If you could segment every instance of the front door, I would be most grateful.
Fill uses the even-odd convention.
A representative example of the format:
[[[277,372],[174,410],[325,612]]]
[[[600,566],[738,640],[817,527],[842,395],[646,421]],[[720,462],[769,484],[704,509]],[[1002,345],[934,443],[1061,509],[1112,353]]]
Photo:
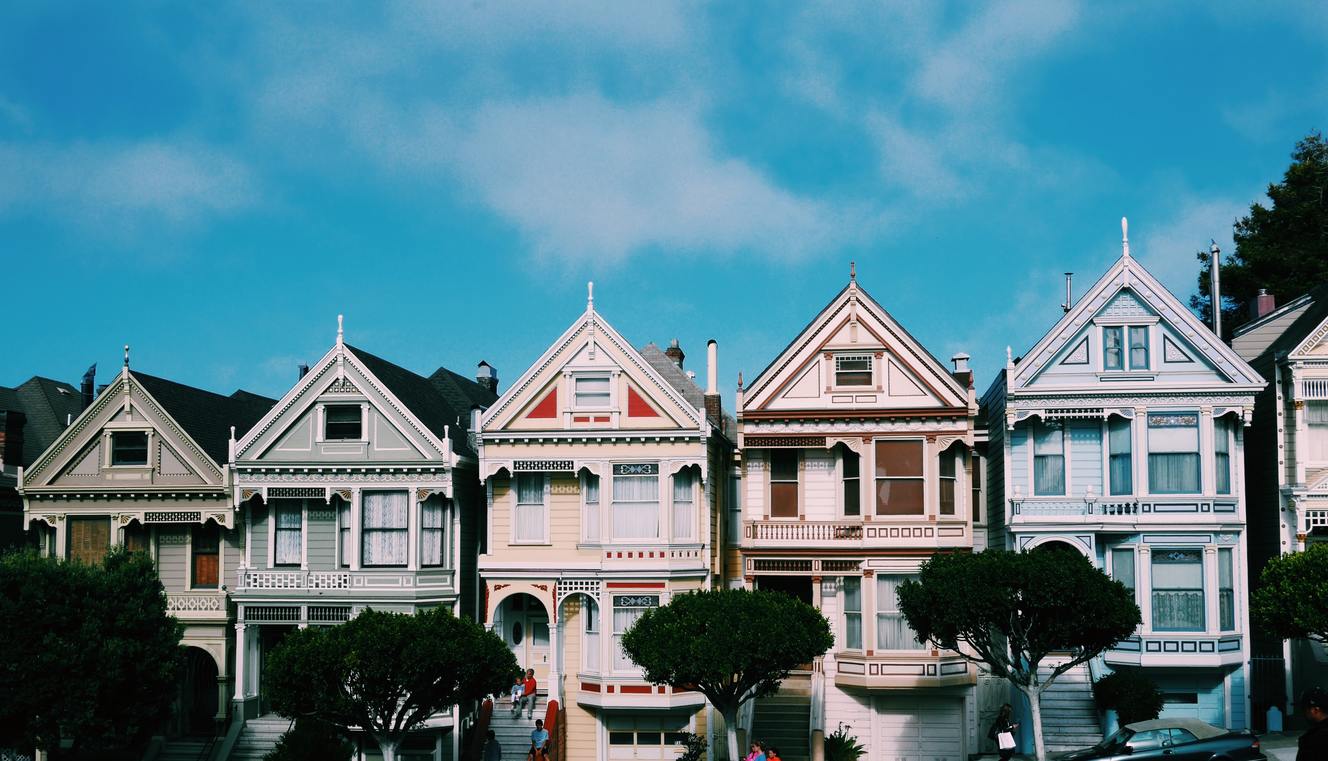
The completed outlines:
[[[550,660],[549,616],[540,602],[532,596],[520,593],[508,599],[504,605],[503,626],[504,637],[522,669],[534,669],[536,678],[543,690],[548,676]]]

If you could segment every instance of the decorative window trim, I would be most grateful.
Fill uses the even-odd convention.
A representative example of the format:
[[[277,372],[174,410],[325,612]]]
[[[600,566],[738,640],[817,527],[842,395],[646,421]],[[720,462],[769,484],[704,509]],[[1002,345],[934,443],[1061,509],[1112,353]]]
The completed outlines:
[[[871,352],[845,352],[834,354],[831,370],[833,374],[833,387],[851,389],[874,388],[876,379],[875,355]],[[861,376],[865,370],[860,368],[854,369],[845,369],[844,365],[853,362],[859,363],[866,361],[866,377],[865,382],[857,383],[847,383],[841,382],[841,373],[851,376]]]
[[[366,442],[368,438],[367,434],[368,424],[367,404],[358,402],[325,402],[320,404],[319,427],[320,442],[354,443]],[[332,437],[328,435],[328,426],[334,424],[330,420],[329,413],[332,408],[350,409],[356,407],[359,411],[359,435],[355,437]],[[344,420],[335,424],[345,424]]]
[[[939,469],[939,463],[931,465],[926,438],[917,436],[891,437],[875,437],[872,442],[872,490],[873,496],[871,501],[872,513],[872,520],[917,520],[920,516],[935,515],[930,509],[932,493],[929,483],[932,479],[932,468]],[[880,512],[879,491],[878,482],[883,480],[920,481],[922,485],[922,512],[902,514],[888,514]],[[878,447],[879,443],[918,443],[921,448],[921,473],[916,476],[879,476]],[[937,510],[940,505],[937,499]]]
[[[153,452],[157,437],[155,430],[150,428],[124,428],[110,429],[106,431],[106,439],[104,467],[110,469],[124,469],[128,470],[137,469],[151,469],[154,465]],[[115,463],[115,440],[117,436],[125,434],[143,434],[145,438],[144,463]]]
[[[510,511],[509,544],[519,546],[534,546],[550,544],[550,516],[551,508],[550,504],[552,474],[544,472],[534,473],[524,472],[512,474],[510,481]],[[537,539],[527,539],[521,540],[517,538],[517,508],[519,504],[519,492],[516,480],[522,477],[541,477],[543,486],[542,495],[542,505],[543,519],[542,536]]]
[[[615,411],[618,407],[615,379],[615,374],[610,371],[592,371],[574,372],[569,375],[569,408],[574,411],[607,413]],[[601,405],[590,405],[582,404],[580,400],[580,393],[577,388],[579,381],[589,381],[592,380],[601,380],[607,385],[604,393],[605,403]],[[595,391],[596,396],[600,395]]]

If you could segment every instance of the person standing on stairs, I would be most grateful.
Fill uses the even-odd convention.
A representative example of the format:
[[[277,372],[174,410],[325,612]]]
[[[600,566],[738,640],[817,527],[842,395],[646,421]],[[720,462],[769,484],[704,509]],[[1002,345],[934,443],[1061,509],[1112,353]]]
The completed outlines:
[[[997,743],[1001,761],[1008,761],[1014,755],[1016,747],[1014,732],[1019,725],[1011,721],[1013,709],[1011,705],[1007,703],[1002,706],[988,733],[989,738]]]
[[[761,743],[757,741],[753,741],[751,744],[751,752],[745,757],[744,761],[767,761],[765,753],[763,752]]]
[[[496,737],[495,731],[491,729],[487,733],[487,738],[482,757],[483,761],[502,761],[502,751],[501,746]]]

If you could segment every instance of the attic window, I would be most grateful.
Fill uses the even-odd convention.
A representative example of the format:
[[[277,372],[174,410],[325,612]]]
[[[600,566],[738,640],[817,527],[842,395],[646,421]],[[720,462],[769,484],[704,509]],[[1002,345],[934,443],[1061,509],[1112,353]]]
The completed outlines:
[[[606,376],[586,376],[584,377],[574,377],[574,407],[579,409],[584,408],[608,408],[610,404],[610,379]]]
[[[148,460],[148,433],[143,431],[124,431],[111,433],[111,466],[139,466],[146,465]]]
[[[872,382],[872,354],[843,354],[835,357],[835,385],[840,386],[870,386]]]
[[[358,405],[328,405],[325,409],[325,440],[357,440],[361,438],[362,424],[362,408]]]

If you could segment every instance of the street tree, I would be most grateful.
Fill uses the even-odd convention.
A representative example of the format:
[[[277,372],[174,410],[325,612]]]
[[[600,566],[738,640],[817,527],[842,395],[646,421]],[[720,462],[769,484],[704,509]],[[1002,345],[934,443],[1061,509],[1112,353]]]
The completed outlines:
[[[1308,638],[1328,645],[1328,544],[1313,544],[1304,552],[1288,554],[1271,559],[1260,574],[1260,584],[1251,597],[1251,614],[1256,624],[1268,632],[1282,639]]]
[[[434,714],[505,689],[519,665],[501,638],[472,621],[455,617],[447,609],[437,608],[414,615],[366,610],[341,626],[312,627],[290,633],[273,651],[263,675],[274,710],[286,717],[321,720],[345,730],[357,727],[373,737],[386,761],[395,761],[401,741]]]
[[[170,716],[183,658],[180,625],[166,611],[166,596],[148,555],[115,550],[97,565],[59,561],[24,552],[0,556],[0,623],[4,628],[4,646],[0,648],[0,746],[31,747],[48,752],[53,757],[98,757],[139,750]],[[62,738],[73,745],[61,751]]]
[[[623,635],[622,646],[627,655],[643,669],[647,681],[702,693],[725,719],[729,759],[738,759],[737,717],[740,707],[749,700],[774,693],[792,669],[824,654],[834,643],[828,622],[818,609],[784,593],[738,589],[703,590],[676,596],[666,605],[648,610]]]
[[[1038,550],[1018,553],[992,549],[977,553],[938,554],[923,563],[917,580],[907,580],[898,591],[899,608],[919,640],[956,653],[1015,685],[1028,699],[1037,759],[1046,759],[1041,723],[1040,696],[1060,675],[1098,655],[1134,631],[1142,619],[1131,592],[1120,583],[1110,579],[1080,554],[1071,550]],[[1038,673],[1042,661],[1050,652],[1072,652],[1071,658],[1052,668],[1044,681]]]
[[[1247,216],[1235,221],[1233,235],[1236,249],[1223,260],[1220,272],[1225,327],[1234,328],[1247,318],[1249,305],[1262,287],[1283,301],[1298,297],[1316,284],[1328,281],[1328,142],[1316,131],[1298,142],[1281,182],[1270,184],[1267,191],[1268,203],[1254,202]],[[1207,251],[1197,254],[1201,263],[1197,294],[1191,297],[1191,306],[1205,316],[1210,314],[1210,255]]]

